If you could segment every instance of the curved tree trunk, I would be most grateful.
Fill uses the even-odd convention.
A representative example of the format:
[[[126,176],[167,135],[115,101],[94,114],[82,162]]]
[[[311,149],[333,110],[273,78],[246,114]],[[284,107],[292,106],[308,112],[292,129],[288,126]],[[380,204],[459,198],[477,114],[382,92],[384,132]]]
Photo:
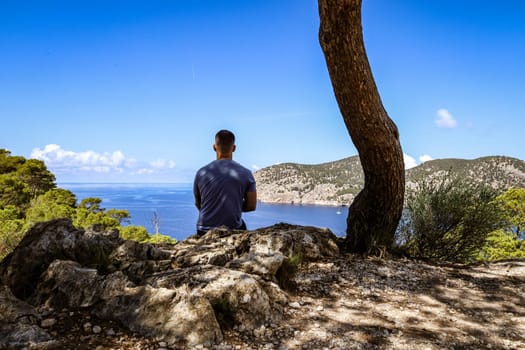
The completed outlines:
[[[346,249],[351,252],[368,253],[374,248],[389,248],[393,241],[397,225],[401,216],[403,206],[405,179],[403,157],[397,127],[389,117],[382,104],[369,64],[364,47],[361,20],[361,0],[319,0],[320,25],[319,38],[324,54],[336,98],[345,123],[351,138],[358,151],[365,177],[364,189],[359,193],[350,207],[347,222]]]

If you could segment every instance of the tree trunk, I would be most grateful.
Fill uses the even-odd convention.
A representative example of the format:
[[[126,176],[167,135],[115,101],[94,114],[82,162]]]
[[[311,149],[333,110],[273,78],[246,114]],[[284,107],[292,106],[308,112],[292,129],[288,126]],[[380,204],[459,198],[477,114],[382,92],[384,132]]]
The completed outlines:
[[[325,57],[335,95],[346,126],[352,140],[358,151],[365,177],[365,184],[363,189],[357,196],[350,207],[347,223],[346,249],[351,252],[370,253],[374,248],[386,249],[391,247],[403,207],[405,179],[403,155],[396,125],[389,117],[382,104],[369,64],[364,47],[361,20],[361,0],[319,0],[320,25],[319,38]]]

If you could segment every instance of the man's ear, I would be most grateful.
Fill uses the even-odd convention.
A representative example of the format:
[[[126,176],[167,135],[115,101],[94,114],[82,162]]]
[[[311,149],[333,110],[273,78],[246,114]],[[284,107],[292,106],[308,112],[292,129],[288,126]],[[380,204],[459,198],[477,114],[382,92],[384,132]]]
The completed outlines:
[[[236,145],[233,145],[232,153],[233,151],[234,153],[236,149]]]
[[[213,144],[213,149],[216,153],[217,149],[216,144]]]

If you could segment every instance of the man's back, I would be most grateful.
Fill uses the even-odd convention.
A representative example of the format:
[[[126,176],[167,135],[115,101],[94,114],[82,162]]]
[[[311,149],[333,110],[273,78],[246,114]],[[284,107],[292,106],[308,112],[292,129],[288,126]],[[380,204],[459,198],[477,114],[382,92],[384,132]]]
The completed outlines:
[[[243,207],[247,192],[256,192],[255,181],[251,171],[231,159],[220,159],[212,162],[202,168],[197,172],[194,183],[194,190],[195,198],[200,201],[199,216],[197,224],[198,231],[206,231],[212,228],[224,225],[232,229],[241,228],[243,224],[242,217]]]

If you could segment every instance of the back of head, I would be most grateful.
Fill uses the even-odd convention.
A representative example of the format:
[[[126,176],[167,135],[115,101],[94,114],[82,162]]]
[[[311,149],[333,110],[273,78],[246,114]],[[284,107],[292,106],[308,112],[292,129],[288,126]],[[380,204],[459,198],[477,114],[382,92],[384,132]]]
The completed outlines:
[[[220,130],[215,136],[215,143],[216,145],[222,153],[227,153],[231,152],[235,143],[235,138],[234,134],[230,131],[228,130]]]

